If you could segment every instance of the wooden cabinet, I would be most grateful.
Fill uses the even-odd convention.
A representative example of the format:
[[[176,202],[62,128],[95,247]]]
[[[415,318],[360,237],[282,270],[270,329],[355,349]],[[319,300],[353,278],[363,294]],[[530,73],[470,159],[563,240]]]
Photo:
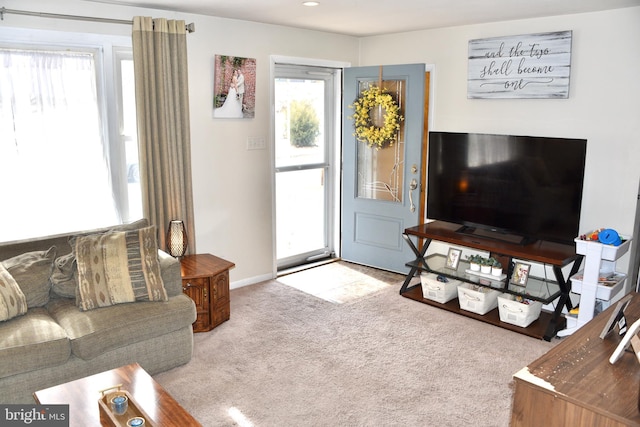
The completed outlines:
[[[640,426],[640,417],[638,392],[640,381],[640,367],[634,353],[627,350],[615,364],[609,363],[609,359],[621,340],[617,329],[603,339],[599,338],[610,316],[617,308],[614,304],[541,357],[514,375],[515,388],[511,421],[511,427],[558,426],[592,426],[607,427]],[[625,311],[627,325],[633,324],[640,316],[640,295],[632,293],[633,299]]]
[[[193,325],[194,332],[204,332],[209,331],[230,318],[229,270],[235,266],[235,264],[210,254],[197,254],[195,255],[188,255],[181,258],[181,273],[184,293],[194,300],[197,311],[197,318]]]

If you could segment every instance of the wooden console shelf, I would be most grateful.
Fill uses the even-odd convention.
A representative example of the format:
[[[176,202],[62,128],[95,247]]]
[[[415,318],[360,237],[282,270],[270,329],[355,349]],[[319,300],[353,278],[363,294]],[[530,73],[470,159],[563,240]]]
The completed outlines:
[[[583,257],[576,254],[575,246],[545,241],[537,241],[526,245],[476,235],[457,232],[460,225],[437,221],[406,228],[403,236],[416,255],[416,259],[406,264],[410,269],[400,291],[402,296],[424,303],[534,337],[549,340],[565,327],[565,319],[561,314],[563,307],[572,308],[569,296],[570,284],[562,272],[562,268],[573,263],[569,277],[577,272]],[[538,319],[525,329],[521,327],[500,321],[498,308],[482,316],[459,308],[458,299],[442,304],[423,297],[421,283],[411,284],[412,280],[423,271],[428,271],[466,282],[473,283],[464,273],[469,264],[462,260],[456,272],[442,267],[441,256],[432,256],[425,258],[429,245],[433,240],[484,251],[488,251],[492,257],[500,260],[506,269],[506,279],[492,282],[491,287],[506,293],[523,296],[547,304],[558,299],[554,312],[543,311]],[[554,280],[530,277],[524,292],[521,288],[509,284],[513,266],[511,262],[514,258],[548,265],[552,267],[554,274]],[[412,238],[416,239],[418,244],[413,243]]]

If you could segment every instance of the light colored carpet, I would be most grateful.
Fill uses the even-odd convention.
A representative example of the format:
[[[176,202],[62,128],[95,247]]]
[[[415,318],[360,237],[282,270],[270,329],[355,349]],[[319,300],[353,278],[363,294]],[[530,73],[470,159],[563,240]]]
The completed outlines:
[[[194,357],[187,365],[156,375],[156,380],[205,426],[508,426],[512,395],[512,375],[550,349],[554,345],[400,297],[401,276],[395,276],[393,281],[341,304],[314,296],[275,280],[231,291],[231,319],[208,333],[195,334]]]

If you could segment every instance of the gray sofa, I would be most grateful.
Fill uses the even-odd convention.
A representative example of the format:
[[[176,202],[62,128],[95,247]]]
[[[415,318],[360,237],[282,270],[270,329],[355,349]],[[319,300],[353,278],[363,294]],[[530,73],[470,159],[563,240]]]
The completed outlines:
[[[63,281],[50,278],[63,267],[62,261],[72,252],[69,234],[26,241],[0,244],[0,262],[12,274],[25,295],[28,309],[25,314],[0,322],[0,403],[34,403],[32,392],[82,377],[136,362],[152,375],[186,363],[191,359],[193,348],[192,324],[196,319],[196,309],[193,301],[182,292],[180,262],[163,252],[158,250],[160,274],[168,297],[166,301],[137,301],[82,311]],[[146,219],[132,224],[82,233],[87,234],[117,230],[134,230],[147,224]]]

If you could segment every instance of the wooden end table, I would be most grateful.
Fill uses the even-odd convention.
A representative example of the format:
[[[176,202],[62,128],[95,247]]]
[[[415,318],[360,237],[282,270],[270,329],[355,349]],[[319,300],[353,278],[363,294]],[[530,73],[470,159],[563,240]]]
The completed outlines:
[[[122,389],[128,391],[136,402],[147,414],[155,425],[162,426],[202,426],[199,422],[191,415],[137,363],[135,363],[35,392],[34,397],[37,404],[69,404],[70,427],[101,426],[101,420],[98,401],[101,396],[100,391],[122,383]]]
[[[197,318],[193,325],[194,332],[205,332],[213,329],[230,318],[229,275],[229,271],[235,264],[210,254],[197,254],[195,255],[187,255],[181,258],[181,271],[183,287],[183,292],[191,298],[195,303],[197,311]]]

